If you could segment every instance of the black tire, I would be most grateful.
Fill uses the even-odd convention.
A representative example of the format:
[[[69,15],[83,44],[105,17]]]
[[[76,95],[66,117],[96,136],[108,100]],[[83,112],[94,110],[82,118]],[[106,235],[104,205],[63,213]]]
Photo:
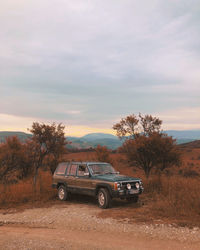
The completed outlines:
[[[126,200],[131,203],[137,203],[139,199],[139,195],[138,197],[137,195],[132,197],[127,197]]]
[[[58,189],[58,196],[59,200],[63,201],[67,200],[68,196],[68,193],[65,186],[64,185],[60,185]]]
[[[109,207],[110,207],[111,203],[111,197],[108,190],[105,188],[100,188],[97,195],[98,205],[100,208],[105,209]]]

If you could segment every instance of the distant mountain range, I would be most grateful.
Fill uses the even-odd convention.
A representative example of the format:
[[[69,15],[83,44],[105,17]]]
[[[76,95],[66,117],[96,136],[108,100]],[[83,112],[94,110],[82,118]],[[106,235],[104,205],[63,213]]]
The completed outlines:
[[[32,135],[27,133],[15,131],[0,131],[0,143],[4,142],[7,137],[17,136],[20,140],[20,141],[24,142],[24,141],[32,136]]]
[[[75,147],[80,149],[81,148],[88,148],[95,147],[98,145],[106,146],[111,149],[115,149],[122,145],[122,142],[115,136],[111,134],[97,133],[91,133],[93,134],[89,134],[82,137],[67,137],[67,140],[71,142],[72,143],[68,145],[69,148],[73,148]]]
[[[186,148],[189,149],[190,148],[191,149],[196,148],[200,148],[200,140],[196,140],[191,142],[185,143],[180,144],[181,149],[182,148]]]
[[[115,136],[111,134],[99,133],[92,133],[86,135],[82,137],[68,137],[67,135],[66,139],[70,142],[72,143],[68,144],[68,148],[72,148],[85,149],[93,147],[95,147],[98,145],[106,146],[111,149],[115,149],[122,145],[122,141],[121,141]],[[185,130],[181,131],[175,130],[168,130],[163,132],[167,133],[170,136],[172,136],[177,139],[177,143],[180,144],[194,141],[200,139],[200,130]],[[16,132],[2,131],[4,132],[0,132],[0,142],[4,142],[6,137],[13,136],[18,136],[21,141],[25,141],[26,139],[31,137],[31,134],[26,133],[22,132]]]

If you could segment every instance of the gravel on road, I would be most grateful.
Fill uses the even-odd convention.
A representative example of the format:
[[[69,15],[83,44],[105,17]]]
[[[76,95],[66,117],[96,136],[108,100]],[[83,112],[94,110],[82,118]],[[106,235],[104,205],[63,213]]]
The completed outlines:
[[[200,229],[197,227],[190,229],[186,227],[176,227],[172,225],[136,223],[130,223],[129,219],[117,220],[110,218],[101,218],[97,215],[102,211],[94,204],[76,204],[68,202],[62,203],[61,202],[49,207],[27,209],[23,211],[18,211],[14,209],[4,210],[0,210],[0,249],[77,249],[164,249],[195,249],[200,249]]]

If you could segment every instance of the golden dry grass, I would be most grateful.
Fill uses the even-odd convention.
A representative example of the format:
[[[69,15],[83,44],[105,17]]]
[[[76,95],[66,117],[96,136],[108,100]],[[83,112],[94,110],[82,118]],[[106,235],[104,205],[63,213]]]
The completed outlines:
[[[150,179],[146,184],[146,194],[147,194],[154,199],[154,211],[153,209],[154,214],[161,215],[167,217],[171,217],[175,218],[179,217],[194,218],[200,218],[200,199],[199,195],[200,179],[198,178],[185,178],[180,176],[166,177],[167,176],[157,177],[157,176]]]
[[[159,175],[153,174],[147,181],[142,171],[128,165],[126,158],[123,154],[110,154],[114,167],[122,174],[132,176],[141,177],[144,183],[145,191],[141,196],[140,203],[136,205],[128,205],[122,202],[117,205],[114,204],[113,209],[103,210],[99,216],[105,217],[124,218],[128,218],[134,221],[151,222],[160,221],[168,223],[172,223],[174,222],[180,225],[196,225],[200,226],[200,198],[199,193],[200,181],[200,177],[191,178],[191,177],[186,178],[178,174],[179,170],[188,167],[196,171],[200,171],[200,149],[196,149],[190,150],[184,149],[183,160],[183,164],[180,169],[173,169],[170,175]],[[52,179],[50,172],[45,172],[41,171],[39,175],[36,192],[34,192],[32,178],[21,181],[16,184],[4,186],[0,184],[0,204],[5,207],[9,205],[16,206],[16,204],[23,204],[29,202],[47,201],[55,199],[56,195],[56,190],[51,189]],[[66,155],[66,160],[81,161],[97,161],[95,152],[80,152]]]
[[[3,205],[20,203],[24,203],[30,201],[43,201],[52,199],[56,194],[55,190],[53,190],[51,186],[52,182],[52,177],[50,173],[51,172],[40,172],[38,178],[36,187],[36,191],[34,188],[33,183],[33,178],[29,178],[19,182],[15,184],[7,185],[0,185],[0,204]]]

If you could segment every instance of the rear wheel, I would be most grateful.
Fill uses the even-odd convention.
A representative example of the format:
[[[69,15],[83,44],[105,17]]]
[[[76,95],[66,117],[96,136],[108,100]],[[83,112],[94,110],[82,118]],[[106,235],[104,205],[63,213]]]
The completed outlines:
[[[58,191],[58,196],[59,200],[63,201],[67,200],[68,196],[68,193],[65,186],[64,185],[60,185],[62,186],[59,186]]]
[[[102,189],[99,189],[97,196],[98,202],[99,207],[105,209],[109,207],[111,203],[111,198],[108,190],[104,188],[100,188]]]

